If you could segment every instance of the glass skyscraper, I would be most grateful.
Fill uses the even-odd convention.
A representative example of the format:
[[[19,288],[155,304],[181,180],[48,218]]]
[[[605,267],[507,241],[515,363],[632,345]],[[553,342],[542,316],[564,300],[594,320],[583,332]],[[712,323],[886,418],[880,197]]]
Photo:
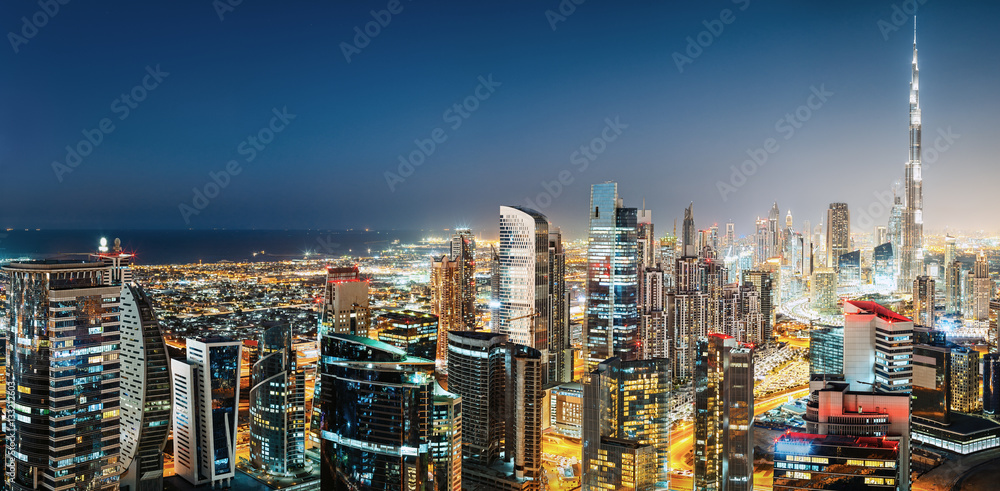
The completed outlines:
[[[7,360],[7,391],[6,484],[13,491],[41,489],[74,489],[82,482],[91,490],[118,489],[120,414],[120,329],[121,287],[110,280],[111,269],[102,263],[71,261],[37,261],[8,264],[3,270],[10,276],[9,305],[9,356]]]
[[[273,475],[286,475],[305,467],[305,374],[297,363],[297,356],[292,347],[291,325],[271,325],[261,333],[258,345],[259,358],[251,370],[251,384],[249,401],[250,419],[250,459],[253,466],[259,470]]]
[[[591,194],[585,329],[584,340],[586,355],[586,370],[593,370],[602,360],[617,356],[627,361],[638,357],[638,324],[639,320],[638,301],[638,251],[637,210],[633,208],[623,208],[617,193],[617,183],[593,184]]]

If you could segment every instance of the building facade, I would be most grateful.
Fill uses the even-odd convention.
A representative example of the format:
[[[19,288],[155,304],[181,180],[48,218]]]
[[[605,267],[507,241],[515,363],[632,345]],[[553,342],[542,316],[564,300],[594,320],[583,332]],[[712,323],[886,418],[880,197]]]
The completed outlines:
[[[305,373],[298,365],[297,357],[292,345],[292,331],[290,325],[271,325],[261,333],[258,345],[259,359],[251,369],[251,382],[249,402],[250,420],[250,461],[255,468],[265,473],[280,476],[289,475],[306,467],[305,452],[306,439],[305,386]]]

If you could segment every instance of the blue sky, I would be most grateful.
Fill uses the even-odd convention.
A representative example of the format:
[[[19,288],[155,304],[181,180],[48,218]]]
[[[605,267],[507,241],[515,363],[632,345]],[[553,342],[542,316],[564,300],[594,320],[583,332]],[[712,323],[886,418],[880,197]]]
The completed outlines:
[[[698,228],[733,218],[739,235],[751,232],[753,219],[777,201],[782,213],[819,223],[829,202],[848,201],[857,220],[861,209],[873,211],[872,223],[885,222],[874,197],[902,177],[906,158],[912,22],[901,1],[810,2],[742,0],[617,2],[588,0],[559,18],[559,1],[452,2],[388,1],[326,2],[243,2],[219,16],[211,0],[171,2],[70,2],[50,16],[35,2],[5,2],[0,8],[8,43],[0,49],[0,113],[1,226],[21,228],[445,228],[464,225],[494,236],[500,204],[548,203],[541,211],[573,237],[585,231],[590,184],[615,179],[628,207],[647,203],[659,231],[668,230],[693,200]],[[989,183],[1000,177],[992,148],[997,134],[1000,5],[928,0],[918,10],[924,148],[932,148],[940,132],[938,157],[924,164],[925,222],[927,229],[995,228]],[[723,200],[717,185],[771,137],[778,145],[766,163]],[[75,147],[106,118],[115,126],[70,173],[52,169],[66,163],[66,145]],[[385,173],[400,174],[399,157],[421,152],[424,160],[399,182]],[[683,54],[699,35],[706,46],[679,71],[674,53]],[[24,29],[22,17],[46,21],[24,44],[11,39]],[[807,117],[791,135],[775,123],[798,110]],[[157,65],[163,75],[156,88],[134,90]],[[816,88],[830,93],[818,108],[801,112]],[[144,95],[123,120],[121,95]],[[581,145],[604,149],[584,166],[579,161]],[[455,128],[455,103],[473,107]],[[612,141],[601,137],[615,117],[619,123]],[[440,138],[430,153],[414,142]],[[490,91],[476,88],[491,75],[494,85]],[[240,172],[220,177],[232,160]],[[275,110],[295,117],[274,123]],[[354,29],[378,33],[363,40]],[[194,188],[215,197],[198,199]]]

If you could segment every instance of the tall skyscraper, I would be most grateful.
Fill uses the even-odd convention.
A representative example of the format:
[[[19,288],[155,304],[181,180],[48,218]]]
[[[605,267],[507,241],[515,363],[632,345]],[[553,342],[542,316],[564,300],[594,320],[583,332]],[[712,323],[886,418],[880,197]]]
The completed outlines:
[[[548,334],[549,339],[548,352],[549,356],[547,381],[551,383],[563,383],[572,381],[573,377],[574,353],[571,341],[570,324],[570,293],[566,284],[566,255],[562,242],[561,232],[558,228],[549,232],[549,289],[548,296],[550,304]]]
[[[584,338],[587,370],[592,370],[603,360],[616,356],[628,360],[635,359],[638,354],[638,325],[639,321],[638,294],[637,212],[635,208],[623,208],[617,193],[617,183],[610,182],[592,185],[588,258],[586,319]],[[684,240],[694,240],[692,221],[692,235]],[[684,226],[687,232],[688,221],[686,217]]]
[[[731,247],[736,245],[735,226],[734,222],[730,221],[726,223],[726,229],[724,238],[723,245],[726,250]]]
[[[2,268],[10,279],[8,295],[9,345],[6,370],[7,392],[6,482],[8,490],[21,491],[40,489],[68,489],[85,482],[90,490],[118,490],[120,407],[120,328],[121,286],[107,279],[112,269],[100,262],[60,261],[12,262]]]
[[[852,390],[860,391],[873,389],[878,392],[889,393],[910,393],[913,375],[912,369],[913,353],[913,321],[872,301],[845,301],[844,306],[844,374]]]
[[[980,359],[979,352],[974,349],[956,346],[951,349],[951,383],[949,387],[951,394],[951,409],[958,412],[969,413],[975,412],[982,408],[982,400],[980,396]]]
[[[428,489],[435,472],[430,447],[433,423],[434,364],[432,360],[410,356],[396,347],[364,337],[341,334],[331,334],[323,339],[322,357],[328,360],[323,382],[322,400],[323,412],[320,430],[322,437],[321,481],[323,489],[364,491],[387,490]]]
[[[844,328],[835,326],[810,330],[809,358],[811,375],[843,375],[844,367]]]
[[[699,251],[696,242],[696,230],[693,215],[693,201],[685,210],[682,229],[681,256],[697,256]]]
[[[448,388],[463,399],[463,449],[464,459],[462,473],[463,486],[469,489],[494,489],[508,491],[536,491],[541,486],[541,440],[543,401],[541,352],[532,348],[508,342],[505,335],[495,333],[449,332],[449,365],[452,371]]]
[[[619,489],[652,489],[657,483],[668,484],[670,420],[669,416],[670,388],[669,362],[664,358],[636,361],[623,361],[616,357],[601,362],[590,376],[584,387],[583,417],[583,466],[584,472],[582,486],[584,490]]]
[[[760,309],[764,324],[761,335],[762,339],[753,342],[765,342],[771,339],[776,317],[776,297],[775,292],[777,286],[773,273],[762,270],[748,270],[743,272],[743,276],[741,279],[741,285],[751,285],[760,293]]]
[[[372,326],[372,314],[369,306],[368,283],[360,279],[360,272],[357,266],[351,267],[327,267],[327,275],[317,332],[321,354],[327,337],[333,334],[347,334],[368,337]],[[312,448],[320,448],[320,430],[322,419],[321,412],[328,409],[322,407],[321,402],[327,399],[322,394],[322,384],[329,376],[329,367],[322,356],[317,365],[309,438]]]
[[[945,310],[947,314],[958,314],[962,312],[962,269],[961,264],[957,259],[945,264],[945,301],[946,303]]]
[[[434,491],[462,491],[462,398],[455,394],[444,390],[440,384],[436,383],[432,399],[433,407],[430,452],[434,465]]]
[[[695,392],[694,421],[694,490],[749,491],[753,489],[753,464],[754,458],[753,435],[754,405],[753,392],[754,386],[753,345],[740,345],[732,336],[714,333],[698,340],[698,354],[694,384]]]
[[[913,291],[913,315],[918,324],[933,329],[935,320],[935,305],[934,301],[935,289],[935,279],[926,275],[921,275],[914,280]]]
[[[543,360],[548,361],[549,354],[550,288],[549,223],[545,216],[533,210],[521,207],[500,206],[499,280],[499,300],[497,332],[507,335],[513,342],[537,349],[543,353]]]
[[[993,415],[1000,411],[1000,353],[990,353],[983,356],[983,383],[982,404],[984,413]]]
[[[475,238],[468,228],[458,228],[451,238],[451,256],[453,260],[459,263],[459,273],[461,308],[461,319],[466,330],[476,330],[476,309],[475,302],[476,294],[475,263],[476,245]]]
[[[814,271],[811,278],[810,305],[813,310],[823,315],[834,315],[838,314],[837,275],[832,268],[822,268]]]
[[[993,296],[994,290],[994,286],[993,281],[989,278],[988,263],[987,257],[984,251],[980,251],[976,259],[972,276],[973,288],[973,292],[971,310],[973,319],[979,321],[989,321],[989,303]]]
[[[172,422],[174,435],[175,469],[177,474],[193,485],[211,483],[215,485],[230,482],[235,477],[237,424],[240,383],[241,342],[217,336],[190,338],[186,341],[187,359],[171,359],[174,403]]]
[[[909,104],[909,159],[905,167],[905,206],[902,217],[902,240],[900,258],[900,290],[905,291],[912,287],[914,279],[923,273],[923,242],[922,238],[923,226],[922,210],[923,198],[922,194],[921,133],[921,113],[919,101],[919,76],[916,41],[916,27],[914,18],[914,35]]]
[[[438,330],[436,334],[436,348],[435,359],[440,370],[446,373],[447,332],[453,330],[466,330],[463,315],[462,273],[461,262],[453,261],[447,254],[440,257],[432,257],[430,278],[431,294],[431,307],[433,312],[438,318]]]
[[[850,215],[847,203],[831,203],[827,212],[827,228],[826,239],[827,267],[837,267],[839,257],[844,254],[850,252]]]
[[[121,288],[121,425],[121,474],[119,482],[121,491],[150,491],[163,489],[163,452],[169,434],[171,415],[171,379],[169,369],[170,364],[166,346],[151,300],[139,286],[133,283],[125,283]]]
[[[250,419],[250,461],[256,469],[265,473],[281,476],[305,468],[305,433],[306,425],[305,402],[305,374],[297,362],[297,355],[293,348],[291,325],[265,325],[258,342],[259,358],[251,369],[251,382],[249,403]]]

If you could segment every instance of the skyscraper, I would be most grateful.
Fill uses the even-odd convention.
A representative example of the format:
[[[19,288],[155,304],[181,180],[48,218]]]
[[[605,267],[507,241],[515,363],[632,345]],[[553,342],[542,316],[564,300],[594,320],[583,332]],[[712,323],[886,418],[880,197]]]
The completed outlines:
[[[860,391],[874,388],[877,392],[892,393],[909,393],[912,385],[913,333],[913,321],[886,308],[872,301],[845,301],[844,306],[844,375],[852,390]]]
[[[753,464],[754,458],[753,435],[754,405],[753,392],[754,386],[753,345],[740,345],[732,336],[714,333],[698,340],[698,356],[694,384],[695,388],[694,437],[694,490],[734,491],[749,491],[753,489]]]
[[[291,325],[279,325],[265,326],[258,343],[259,359],[251,369],[251,382],[249,403],[250,419],[250,459],[253,466],[260,471],[275,475],[286,475],[305,467],[305,431],[306,425],[305,402],[305,372],[298,366],[297,355],[292,346]]]
[[[696,241],[696,230],[693,215],[693,201],[689,206],[685,209],[682,230],[681,256],[696,256],[698,252]]]
[[[1000,411],[1000,353],[990,353],[983,356],[983,383],[982,404],[984,413],[992,415]]]
[[[935,279],[926,275],[921,275],[914,280],[913,291],[913,315],[918,324],[929,328],[933,328],[935,319],[935,306],[934,302],[935,288]]]
[[[439,383],[435,383],[432,399],[433,407],[430,452],[434,465],[434,491],[462,491],[462,398],[455,394],[444,390]]]
[[[951,394],[951,410],[967,413],[975,412],[982,408],[982,400],[980,396],[980,357],[978,351],[964,347],[956,346],[951,349],[951,383],[949,387]]]
[[[850,252],[850,216],[847,203],[831,203],[827,212],[827,228],[826,239],[827,267],[837,267],[839,257],[844,254]]]
[[[583,417],[583,466],[585,470],[582,484],[584,490],[621,489],[652,490],[655,483],[668,483],[670,420],[669,416],[670,388],[669,362],[663,358],[635,361],[623,361],[617,357],[601,362],[591,374],[584,388]],[[626,460],[639,467],[625,466]]]
[[[844,358],[844,327],[831,326],[824,328],[810,330],[809,358],[811,375],[832,375],[843,374]]]
[[[496,332],[507,335],[513,342],[538,349],[543,353],[543,358],[548,360],[550,304],[549,224],[545,216],[533,210],[521,207],[500,206],[499,278],[499,306]]]
[[[174,434],[175,470],[177,474],[193,485],[210,483],[214,485],[230,481],[235,477],[237,424],[240,383],[241,342],[217,336],[186,339],[187,359],[171,359],[174,403],[172,422]]]
[[[121,288],[121,464],[122,472],[119,483],[121,491],[150,491],[163,489],[163,452],[169,434],[171,415],[171,381],[167,348],[151,300],[139,286],[133,283],[125,283]]]
[[[586,355],[586,370],[592,370],[603,360],[616,356],[628,360],[635,359],[638,354],[638,325],[639,321],[638,294],[637,212],[635,208],[623,208],[617,193],[617,183],[610,182],[592,185],[588,258],[586,318],[584,340]],[[689,236],[684,239],[694,241],[693,220]],[[687,234],[689,222],[685,218],[685,230]]]
[[[466,330],[462,313],[463,307],[461,263],[453,260],[446,255],[432,258],[430,279],[432,312],[438,317],[438,329],[436,335],[436,347],[435,358],[439,368],[446,373],[447,332],[453,330]]]
[[[743,276],[741,279],[741,285],[751,285],[760,293],[760,310],[763,317],[763,327],[761,335],[762,339],[752,342],[765,342],[771,339],[776,316],[776,300],[774,291],[777,287],[774,274],[768,271],[760,270],[748,270],[743,272]]]
[[[119,361],[121,286],[107,280],[112,269],[100,262],[60,261],[11,262],[2,268],[9,276],[8,310],[10,347],[7,360],[7,398],[6,485],[13,491],[40,489],[67,489],[78,483],[87,483],[91,490],[118,489],[120,393]]]
[[[571,341],[570,324],[570,293],[567,288],[566,281],[566,255],[562,242],[561,232],[558,228],[549,232],[549,265],[550,269],[548,298],[550,303],[550,310],[548,332],[549,342],[548,349],[549,357],[547,381],[551,383],[562,383],[572,381],[573,377],[574,353]]]
[[[900,258],[900,290],[905,291],[912,287],[914,279],[923,272],[923,243],[922,238],[923,226],[922,209],[921,114],[919,99],[919,76],[916,41],[916,27],[914,18],[914,34],[909,103],[909,159],[905,167],[905,206],[902,216],[902,240]]]
[[[400,349],[369,338],[340,334],[331,334],[323,339],[322,356],[328,360],[323,382],[322,401],[323,410],[321,426],[322,444],[321,480],[323,489],[360,491],[426,489],[434,473],[434,463],[430,451],[433,410],[432,398],[436,383],[433,376],[435,366],[432,360],[410,356]]]
[[[459,264],[460,301],[462,322],[465,330],[476,330],[476,308],[475,303],[476,291],[475,266],[476,242],[471,230],[466,228],[458,228],[451,238],[451,258]]]
[[[451,367],[449,390],[463,398],[463,437],[462,444],[464,460],[486,467],[500,459],[503,448],[506,391],[505,386],[505,348],[508,336],[496,333],[466,331],[462,332],[453,331],[448,333],[448,362]]]
[[[837,275],[832,268],[822,268],[814,271],[811,280],[810,304],[811,308],[822,315],[834,315],[838,314]]]
[[[957,259],[945,264],[945,290],[946,314],[957,314],[962,312],[962,269],[961,264]]]
[[[993,281],[989,278],[988,263],[985,251],[980,251],[976,259],[972,276],[973,288],[973,293],[971,309],[973,319],[979,321],[989,321],[989,302],[993,296],[994,288]]]

